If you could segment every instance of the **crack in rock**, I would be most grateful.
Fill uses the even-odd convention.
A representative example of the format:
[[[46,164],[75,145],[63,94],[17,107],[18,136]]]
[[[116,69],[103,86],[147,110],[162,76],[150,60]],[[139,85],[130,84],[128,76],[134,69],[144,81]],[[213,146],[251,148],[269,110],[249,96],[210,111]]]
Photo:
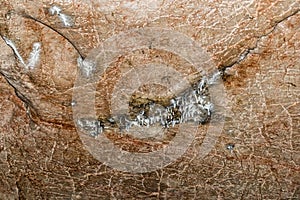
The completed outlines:
[[[291,17],[299,13],[300,9],[297,9],[297,10],[293,12],[285,17],[281,19],[274,23],[276,24],[270,28],[272,29],[266,33],[261,35],[261,36],[256,37],[257,39],[255,43],[254,47],[246,49],[245,51],[240,54],[236,61],[235,61],[231,64],[226,66],[222,66],[220,69],[220,70],[224,76],[225,75],[225,71],[230,68],[240,63],[246,59],[252,52],[258,48],[258,45],[263,38],[268,36],[274,32],[279,24],[287,20]]]

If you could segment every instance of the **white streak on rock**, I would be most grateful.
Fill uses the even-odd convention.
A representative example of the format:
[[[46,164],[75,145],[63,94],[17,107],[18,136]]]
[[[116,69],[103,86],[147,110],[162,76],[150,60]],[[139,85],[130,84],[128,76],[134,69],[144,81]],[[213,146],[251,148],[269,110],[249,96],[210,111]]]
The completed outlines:
[[[52,15],[57,15],[65,27],[70,27],[74,25],[74,22],[71,16],[65,15],[67,14],[62,13],[62,9],[59,7],[55,5],[49,8],[49,13]]]
[[[49,13],[52,15],[57,15],[61,13],[62,9],[59,7],[55,5],[49,8]]]
[[[9,46],[13,49],[14,53],[22,64],[26,66],[26,65],[22,57],[19,53],[15,45],[12,41],[5,37],[3,37],[3,38],[8,46]]]
[[[69,16],[65,14],[60,14],[58,15],[60,19],[61,20],[65,27],[70,27],[74,25],[73,19]]]
[[[37,42],[34,43],[33,46],[32,52],[30,53],[28,61],[28,64],[26,64],[24,60],[18,51],[15,45],[12,41],[5,37],[3,37],[3,38],[8,46],[9,46],[13,49],[14,53],[18,59],[24,66],[27,69],[34,69],[34,68],[38,62],[40,57],[41,45],[41,43]]]
[[[95,64],[87,60],[82,60],[82,59],[80,56],[77,60],[78,65],[81,71],[86,77],[90,77],[93,72],[94,72],[95,68]]]
[[[221,73],[219,71],[215,73],[214,73],[210,79],[207,80],[209,81],[207,81],[209,85],[211,85],[217,83],[218,81],[221,77]]]
[[[33,45],[33,48],[31,53],[30,54],[27,66],[27,68],[31,69],[35,69],[34,68],[39,61],[41,48],[41,44],[39,42],[35,42]]]
[[[103,125],[102,127],[101,122],[96,119],[90,118],[82,118],[77,120],[77,124],[82,130],[87,132],[90,136],[96,137],[103,132]]]

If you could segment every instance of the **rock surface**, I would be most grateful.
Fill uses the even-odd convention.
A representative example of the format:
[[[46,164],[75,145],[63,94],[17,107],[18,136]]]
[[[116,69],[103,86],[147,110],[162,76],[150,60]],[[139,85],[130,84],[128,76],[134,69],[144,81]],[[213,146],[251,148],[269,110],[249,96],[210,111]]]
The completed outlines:
[[[0,4],[1,63],[0,70],[1,95],[0,112],[3,117],[0,123],[0,199],[190,199],[300,199],[300,91],[300,0],[284,1],[184,1],[86,1],[14,1],[2,0]],[[203,125],[198,131],[200,135],[186,153],[175,162],[159,170],[142,174],[118,171],[105,165],[93,157],[84,145],[74,125],[72,109],[72,97],[76,78],[80,72],[78,65],[78,57],[86,58],[96,48],[113,35],[132,29],[141,27],[168,28],[181,33],[198,42],[209,54],[217,69],[224,72],[223,79],[228,102],[224,127],[213,148],[204,158],[198,158],[196,148],[204,141],[201,135],[210,124]],[[110,111],[109,105],[112,85],[116,83],[128,66],[138,66],[157,59],[176,68],[176,62],[188,69],[191,67],[177,55],[149,49],[144,52],[138,51],[129,52],[114,63],[103,76],[103,81],[97,86],[98,92],[96,96],[98,113],[106,117]],[[138,140],[113,138],[119,146],[145,147]],[[11,47],[7,45],[8,40],[12,42],[22,58],[23,64]],[[192,80],[193,71],[181,70]],[[151,93],[163,93],[159,87]],[[40,44],[40,51],[34,44]],[[55,11],[53,5],[61,9]]]

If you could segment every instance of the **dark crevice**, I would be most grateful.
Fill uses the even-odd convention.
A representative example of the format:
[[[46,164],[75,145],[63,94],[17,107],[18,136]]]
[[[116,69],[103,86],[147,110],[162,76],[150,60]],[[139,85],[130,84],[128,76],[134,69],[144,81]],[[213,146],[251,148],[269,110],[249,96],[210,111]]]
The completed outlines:
[[[33,110],[35,114],[36,112],[36,111],[31,101],[27,98],[18,90],[4,73],[0,70],[0,75],[2,75],[6,81],[14,90],[15,94],[25,105],[26,111],[26,115],[29,117],[30,121],[34,122],[33,121],[32,116],[30,111]],[[5,43],[4,37],[0,32],[0,36],[3,40]],[[13,52],[16,57],[14,50]],[[8,45],[11,49],[12,47]]]
[[[258,48],[258,45],[262,38],[266,37],[274,32],[279,24],[285,21],[291,17],[297,14],[300,10],[300,9],[298,9],[293,12],[285,17],[275,22],[274,26],[271,27],[271,30],[266,33],[256,37],[257,39],[254,47],[249,48],[245,50],[245,51],[240,54],[238,59],[230,64],[226,66],[221,66],[220,69],[222,77],[226,75],[225,70],[234,66],[247,58],[252,51]]]
[[[35,114],[36,112],[36,111],[31,101],[27,98],[20,92],[19,91],[10,81],[2,71],[0,71],[0,75],[2,75],[6,81],[14,90],[16,97],[18,97],[18,99],[19,99],[24,103],[26,111],[26,115],[29,117],[30,121],[34,122],[33,121],[32,116],[30,111],[32,110]]]
[[[83,61],[85,57],[82,53],[81,53],[79,49],[75,44],[73,41],[72,41],[66,36],[61,32],[60,31],[56,29],[44,22],[25,13],[22,14],[23,17],[34,21],[43,25],[44,26],[45,26],[54,31],[60,35],[68,41],[74,48],[78,53],[80,56]]]
[[[246,59],[252,52],[254,50],[258,48],[258,45],[262,38],[266,37],[274,32],[280,23],[285,21],[291,17],[299,13],[300,9],[298,9],[293,12],[285,17],[275,22],[274,26],[270,27],[272,29],[267,32],[266,33],[256,37],[257,39],[255,43],[254,47],[249,48],[240,54],[238,59],[230,64],[226,66],[221,66],[219,69],[220,72],[222,77],[226,75],[225,70],[232,67]],[[24,18],[26,18],[32,20],[47,27],[60,35],[68,41],[74,48],[78,53],[82,59],[85,59],[84,55],[80,52],[79,48],[66,36],[63,33],[44,22],[25,13],[21,14]],[[33,110],[35,114],[36,112],[33,106],[32,102],[19,92],[15,86],[11,83],[4,73],[0,71],[0,73],[5,79],[10,86],[14,88],[15,93],[18,98],[25,104],[26,108],[32,108],[29,110]],[[31,114],[27,113],[28,117],[29,116],[30,120],[32,120]],[[3,40],[3,36],[0,32],[0,35]]]

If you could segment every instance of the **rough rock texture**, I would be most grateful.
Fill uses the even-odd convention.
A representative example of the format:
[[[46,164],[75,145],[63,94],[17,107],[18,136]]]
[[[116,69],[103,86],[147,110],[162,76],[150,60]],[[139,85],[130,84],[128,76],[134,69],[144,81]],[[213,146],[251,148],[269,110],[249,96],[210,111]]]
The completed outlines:
[[[0,111],[2,118],[0,124],[0,199],[171,199],[300,199],[300,50],[300,0],[284,1],[184,1],[83,1],[15,1],[1,0],[0,5],[0,49],[1,64],[0,69]],[[115,34],[137,27],[168,27],[185,34],[196,41],[211,54],[217,68],[224,72],[224,84],[229,102],[225,125],[217,143],[207,156],[202,159],[198,158],[193,147],[174,163],[160,170],[142,174],[127,173],[118,171],[106,166],[91,156],[82,143],[74,125],[72,113],[72,92],[78,69],[77,58],[87,56],[91,50],[99,46],[106,39]],[[17,59],[12,50],[4,41],[4,37],[12,41],[26,62],[29,58],[35,42],[41,42],[40,60],[33,69],[28,69]],[[58,15],[51,13],[48,9],[54,5],[59,6],[64,14],[70,18],[70,26],[63,23]],[[120,72],[114,72],[127,59],[120,59],[105,76],[113,83]],[[107,104],[109,100],[98,93],[99,107],[108,112]],[[139,51],[128,55],[142,64],[145,59]],[[176,59],[161,52],[153,52],[171,63]],[[130,140],[130,145],[139,145]],[[150,55],[148,59],[156,59]]]

